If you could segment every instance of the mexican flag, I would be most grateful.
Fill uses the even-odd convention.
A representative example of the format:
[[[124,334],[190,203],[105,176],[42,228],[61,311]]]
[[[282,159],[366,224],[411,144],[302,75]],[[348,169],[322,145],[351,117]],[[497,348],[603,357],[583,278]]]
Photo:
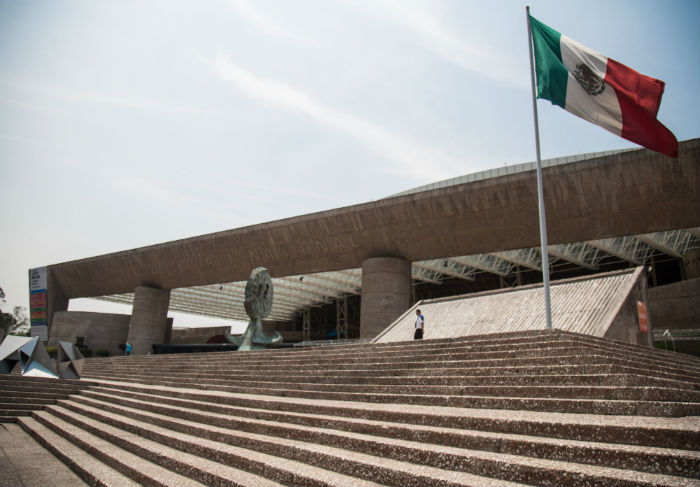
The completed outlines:
[[[626,66],[586,47],[529,16],[534,49],[537,83],[537,97],[549,100],[554,104],[619,136],[652,150],[674,157],[678,156],[678,142],[674,135],[656,119],[665,86],[664,82],[641,74]]]

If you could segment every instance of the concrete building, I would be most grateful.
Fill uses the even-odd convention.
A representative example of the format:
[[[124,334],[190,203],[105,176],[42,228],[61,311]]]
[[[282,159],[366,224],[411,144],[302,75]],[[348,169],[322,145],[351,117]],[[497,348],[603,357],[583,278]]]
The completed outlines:
[[[100,339],[110,342],[109,349],[128,339],[136,353],[148,353],[152,343],[168,343],[171,325],[167,318],[168,309],[247,321],[243,306],[243,288],[252,268],[266,266],[273,277],[275,297],[270,326],[279,329],[287,341],[325,337],[330,330],[341,336],[373,338],[418,300],[536,282],[541,279],[536,179],[533,163],[512,166],[442,182],[377,201],[48,266],[47,281],[49,336],[65,339],[76,330],[89,336],[91,329],[101,328]],[[652,285],[698,277],[698,242],[700,238],[700,138],[681,142],[677,160],[644,149],[582,155],[544,161],[543,183],[553,277],[560,278],[642,265],[648,266]],[[70,298],[90,297],[133,304],[131,317],[67,312]],[[700,290],[690,290],[690,299],[699,299]]]

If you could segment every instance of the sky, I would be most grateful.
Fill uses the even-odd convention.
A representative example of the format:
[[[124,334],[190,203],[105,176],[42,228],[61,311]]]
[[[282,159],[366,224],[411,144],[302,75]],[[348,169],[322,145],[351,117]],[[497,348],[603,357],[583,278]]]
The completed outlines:
[[[525,6],[529,4],[532,16],[590,48],[667,84],[658,117],[681,141],[700,135],[700,3],[696,0],[485,1],[463,0],[112,0],[0,0],[0,285],[6,293],[5,313],[17,305],[28,307],[28,269],[380,199],[413,187],[474,172],[536,160]],[[636,146],[541,99],[538,105],[542,159]],[[127,307],[77,298],[68,309],[130,312]],[[221,324],[171,312],[177,326]]]

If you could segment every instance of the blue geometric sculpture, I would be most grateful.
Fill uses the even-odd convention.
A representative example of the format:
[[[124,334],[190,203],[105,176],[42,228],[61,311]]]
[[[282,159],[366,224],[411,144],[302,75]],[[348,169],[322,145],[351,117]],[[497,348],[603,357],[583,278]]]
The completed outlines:
[[[83,369],[84,358],[75,345],[70,342],[60,340],[57,355],[57,365],[60,378],[75,379],[79,379]]]

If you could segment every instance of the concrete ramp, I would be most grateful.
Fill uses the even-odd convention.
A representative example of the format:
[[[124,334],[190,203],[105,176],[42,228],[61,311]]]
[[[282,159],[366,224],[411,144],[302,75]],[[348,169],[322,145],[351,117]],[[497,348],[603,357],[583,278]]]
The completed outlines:
[[[544,329],[546,325],[543,288],[542,284],[458,296],[420,301],[395,321],[374,339],[374,343],[398,342],[412,340],[415,320],[415,310],[420,309],[425,318],[425,339],[449,338]],[[551,283],[552,318],[554,328],[577,333],[646,345],[650,344],[648,333],[639,333],[636,301],[646,301],[646,280],[642,267],[633,269],[558,281]]]

